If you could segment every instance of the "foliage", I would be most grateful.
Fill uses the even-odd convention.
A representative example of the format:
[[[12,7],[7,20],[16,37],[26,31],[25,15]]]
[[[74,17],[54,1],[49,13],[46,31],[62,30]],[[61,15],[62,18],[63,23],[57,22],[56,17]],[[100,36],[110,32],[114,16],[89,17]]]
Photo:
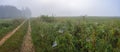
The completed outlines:
[[[109,18],[106,19],[102,18],[86,18],[87,21],[85,23],[82,21],[85,21],[80,19],[82,18],[55,18],[56,22],[52,23],[54,22],[49,23],[49,21],[50,20],[46,19],[50,17],[42,16],[42,21],[41,21],[38,19],[31,19],[32,33],[33,42],[35,46],[36,52],[120,52],[120,25],[119,21],[120,19],[116,18],[111,18],[113,19]],[[47,22],[44,22],[45,21]]]
[[[54,22],[54,17],[46,16],[48,15],[42,15],[40,19],[45,22]]]

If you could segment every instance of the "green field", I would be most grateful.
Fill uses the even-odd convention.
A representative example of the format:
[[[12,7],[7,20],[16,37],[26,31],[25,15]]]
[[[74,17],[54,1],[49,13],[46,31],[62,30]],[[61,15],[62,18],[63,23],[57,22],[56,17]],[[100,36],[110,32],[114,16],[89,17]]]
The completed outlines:
[[[27,23],[23,24],[23,26],[11,37],[1,46],[0,47],[0,52],[20,52],[22,43],[23,41],[24,35],[25,35],[27,31],[27,27],[28,23],[26,22]]]
[[[64,18],[52,18],[48,17],[44,18],[43,17],[41,18],[33,18],[31,19],[32,33],[33,42],[35,47],[36,52],[120,52],[120,37],[119,39],[120,35],[120,18],[114,18],[110,17],[112,18],[106,17],[86,17],[85,19],[81,17],[75,17],[77,18],[70,17],[66,18],[62,17]]]
[[[0,41],[1,39],[2,38],[9,32],[14,29],[19,25],[20,25],[20,23],[25,19],[0,19]]]
[[[34,46],[33,49],[35,49],[35,52],[120,52],[120,18],[118,17],[91,17],[83,17],[85,16],[77,17],[55,17],[41,16],[43,17],[32,18],[28,19],[9,39],[5,41],[5,43],[1,46],[0,47],[0,52],[20,52],[22,47],[22,44],[24,40],[24,36],[27,34],[28,28],[28,23],[30,19],[31,32],[32,42]],[[0,19],[0,39],[2,39],[7,33],[11,31],[24,21],[26,19]],[[3,25],[4,24],[6,25]]]

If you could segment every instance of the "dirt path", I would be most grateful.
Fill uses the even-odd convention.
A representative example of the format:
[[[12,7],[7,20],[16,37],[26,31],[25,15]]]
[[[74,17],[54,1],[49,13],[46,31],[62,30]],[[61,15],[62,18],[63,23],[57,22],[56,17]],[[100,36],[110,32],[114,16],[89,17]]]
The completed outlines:
[[[27,33],[24,38],[21,50],[21,52],[35,52],[32,41],[31,36],[31,30],[30,21],[29,24]]]
[[[20,28],[25,22],[24,20],[19,26],[12,31],[7,34],[5,34],[7,35],[3,37],[0,41],[0,46],[4,44],[4,42],[8,39]]]

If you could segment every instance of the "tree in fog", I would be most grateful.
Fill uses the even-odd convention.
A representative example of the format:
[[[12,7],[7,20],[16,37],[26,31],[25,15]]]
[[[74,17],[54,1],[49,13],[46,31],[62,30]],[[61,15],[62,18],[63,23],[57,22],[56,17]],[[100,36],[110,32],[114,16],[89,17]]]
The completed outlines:
[[[30,17],[31,15],[31,10],[30,9],[26,7],[27,8],[23,8],[22,10],[22,14],[25,16],[23,17]]]
[[[31,16],[31,12],[29,8],[25,8],[24,10],[17,9],[17,8],[13,6],[9,6],[5,5],[6,6],[0,6],[0,18],[11,18],[24,17],[30,17]]]

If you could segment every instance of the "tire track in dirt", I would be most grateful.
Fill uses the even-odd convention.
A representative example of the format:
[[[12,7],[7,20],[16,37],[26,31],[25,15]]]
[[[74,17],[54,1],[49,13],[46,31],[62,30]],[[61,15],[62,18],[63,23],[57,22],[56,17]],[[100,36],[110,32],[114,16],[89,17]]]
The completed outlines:
[[[11,37],[20,27],[24,24],[26,20],[24,21],[18,26],[16,27],[18,28],[16,28],[12,31],[5,35],[0,41],[0,46],[2,46],[5,42],[5,41]]]
[[[21,52],[35,52],[34,47],[32,42],[31,33],[31,27],[30,22],[29,20],[28,30],[24,38],[23,43],[21,48]]]

